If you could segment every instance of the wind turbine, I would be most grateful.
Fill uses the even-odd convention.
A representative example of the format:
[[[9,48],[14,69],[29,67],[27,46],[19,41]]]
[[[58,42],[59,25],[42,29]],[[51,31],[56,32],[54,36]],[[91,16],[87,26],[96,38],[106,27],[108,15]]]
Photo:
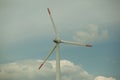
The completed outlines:
[[[60,73],[60,45],[61,43],[73,45],[82,46],[88,47],[92,47],[92,45],[88,44],[83,44],[76,42],[67,41],[63,40],[60,39],[58,32],[56,28],[56,26],[53,20],[51,12],[49,8],[47,8],[51,21],[54,29],[55,35],[55,39],[52,41],[56,44],[53,46],[53,49],[52,47],[47,56],[48,57],[45,57],[44,61],[42,63],[39,67],[39,70],[41,68],[48,59],[55,49],[56,49],[56,80],[61,80]]]

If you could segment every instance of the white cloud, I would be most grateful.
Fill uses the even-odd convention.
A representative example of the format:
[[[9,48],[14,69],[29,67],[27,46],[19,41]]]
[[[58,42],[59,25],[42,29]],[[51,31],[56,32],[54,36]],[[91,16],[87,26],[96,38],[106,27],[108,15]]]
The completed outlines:
[[[77,31],[75,36],[74,37],[75,40],[83,42],[89,42],[94,41],[103,40],[107,39],[109,35],[107,30],[103,29],[102,28],[104,27],[101,28],[96,25],[90,24],[92,25],[88,25],[88,27],[86,27],[85,31]]]
[[[117,80],[114,78],[110,77],[108,78],[103,76],[99,76],[94,79],[96,80]]]
[[[38,70],[38,68],[39,64],[43,61],[41,60],[37,60],[35,61],[26,61],[11,63],[5,64],[1,64],[0,67],[0,79],[11,80],[9,79],[14,80],[29,80],[27,79],[32,80],[37,80],[38,78],[42,80],[55,80],[55,67],[56,67],[54,59],[53,61],[48,61],[41,70]],[[89,73],[82,68],[80,66],[76,65],[73,63],[67,60],[61,60],[61,70],[62,80],[72,80],[79,79],[84,80],[82,79],[91,80],[91,78],[93,78]]]
[[[21,61],[12,63],[0,64],[0,80],[39,80],[37,79],[44,80],[55,80],[55,66],[56,68],[55,62],[54,60],[50,61],[47,62],[41,69],[42,70],[38,70],[38,68],[39,64],[43,61],[41,60],[24,60],[26,61]],[[94,77],[81,67],[67,60],[61,60],[61,80],[79,80],[77,79],[82,80],[94,80],[94,78]],[[115,79],[111,77],[112,78],[107,78],[99,76],[95,78],[95,80],[115,80]]]

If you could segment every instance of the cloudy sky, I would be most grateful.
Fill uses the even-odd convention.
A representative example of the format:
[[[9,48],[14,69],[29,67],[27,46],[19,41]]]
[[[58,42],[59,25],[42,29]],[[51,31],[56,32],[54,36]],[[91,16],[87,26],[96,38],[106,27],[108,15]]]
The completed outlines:
[[[64,80],[120,80],[120,69],[119,71],[120,63],[120,34],[119,36],[120,28],[120,1],[118,0],[62,0],[0,0],[0,80],[55,80],[55,51],[51,56],[47,62],[41,70],[37,70],[40,64],[46,56],[50,49],[54,45],[53,40],[55,35],[47,10],[48,6],[50,8],[56,25],[61,38],[65,40],[76,41],[82,43],[88,43],[93,44],[92,48],[73,46],[61,44],[61,79]]]

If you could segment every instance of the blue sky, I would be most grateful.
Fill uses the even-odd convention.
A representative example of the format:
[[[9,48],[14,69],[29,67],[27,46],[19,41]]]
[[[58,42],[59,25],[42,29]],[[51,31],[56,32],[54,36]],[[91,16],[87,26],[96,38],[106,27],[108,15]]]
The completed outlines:
[[[93,44],[93,47],[91,48],[72,46],[61,44],[61,60],[68,60],[65,62],[71,63],[75,63],[73,64],[81,67],[91,75],[95,77],[99,77],[95,80],[99,80],[101,78],[98,76],[103,76],[105,79],[102,80],[119,80],[120,78],[120,73],[119,69],[120,65],[120,48],[119,50],[120,44],[120,40],[119,42],[120,34],[119,36],[120,28],[120,4],[119,6],[120,2],[119,0],[90,0],[92,1],[86,0],[74,0],[76,1],[71,0],[67,1],[61,0],[11,0],[0,0],[0,38],[1,36],[0,45],[0,69],[2,69],[5,64],[7,65],[14,62],[19,63],[19,60],[23,62],[27,60],[30,60],[31,62],[35,60],[42,60],[46,56],[50,49],[54,44],[52,41],[53,40],[55,35],[53,29],[47,10],[48,6],[50,8],[56,25],[62,39],[73,41],[77,41],[81,43],[89,43]],[[52,54],[48,61],[55,60],[55,54],[56,53]],[[63,80],[73,80],[71,79],[67,79],[63,77]],[[1,72],[0,76],[3,73]],[[38,63],[37,61],[36,64]],[[6,75],[8,74],[3,74]]]

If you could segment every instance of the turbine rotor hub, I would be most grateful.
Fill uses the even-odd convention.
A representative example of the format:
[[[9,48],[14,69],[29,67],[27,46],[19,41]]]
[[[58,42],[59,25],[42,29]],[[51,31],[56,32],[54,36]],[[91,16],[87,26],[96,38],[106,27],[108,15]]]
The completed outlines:
[[[52,41],[55,43],[61,43],[61,40],[60,39],[56,39]]]

